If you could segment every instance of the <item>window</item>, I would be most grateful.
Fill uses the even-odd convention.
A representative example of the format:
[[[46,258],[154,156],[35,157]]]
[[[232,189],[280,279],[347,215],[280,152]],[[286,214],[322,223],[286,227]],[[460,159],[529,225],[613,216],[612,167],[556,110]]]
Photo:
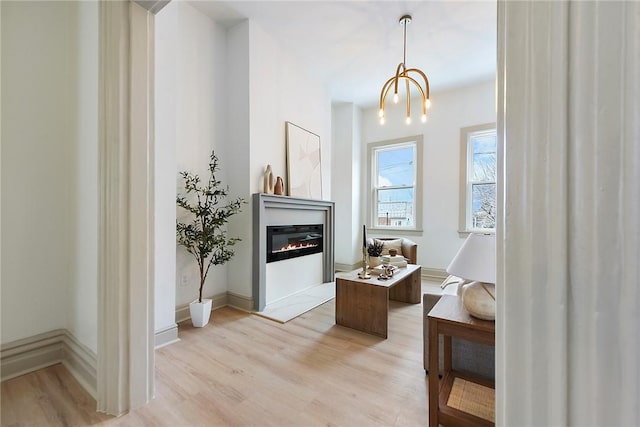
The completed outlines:
[[[461,151],[460,228],[460,232],[495,231],[497,206],[496,189],[497,164],[496,141],[496,127],[494,123],[461,129]]]
[[[371,228],[386,229],[394,229],[419,230],[421,226],[421,185],[422,135],[406,138],[369,144],[368,150],[369,158],[369,178],[368,183],[370,199],[369,204],[370,209],[369,224]]]

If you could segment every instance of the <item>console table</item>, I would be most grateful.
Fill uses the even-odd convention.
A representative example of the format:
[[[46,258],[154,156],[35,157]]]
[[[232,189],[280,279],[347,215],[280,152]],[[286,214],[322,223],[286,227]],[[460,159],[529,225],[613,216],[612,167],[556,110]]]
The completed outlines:
[[[493,407],[491,417],[481,417],[482,405],[475,405],[477,415],[449,405],[449,397],[456,384],[470,384],[466,388],[479,390],[484,393],[489,392],[491,399],[494,399],[495,382],[491,381],[472,374],[452,370],[452,336],[489,345],[495,345],[495,322],[478,319],[470,316],[462,304],[461,298],[444,294],[428,314],[429,342],[429,427],[437,427],[441,424],[448,426],[494,426],[493,417]],[[438,377],[439,367],[439,337],[441,333],[444,337],[443,343],[444,347],[443,374],[441,382]]]
[[[422,266],[409,264],[406,268],[401,268],[395,272],[393,278],[383,281],[373,274],[370,279],[361,279],[357,276],[358,271],[352,272],[348,277],[336,277],[336,311],[335,316],[336,324],[344,326],[382,337],[387,339],[388,331],[388,315],[389,299],[416,304],[420,303],[421,283],[420,275]]]

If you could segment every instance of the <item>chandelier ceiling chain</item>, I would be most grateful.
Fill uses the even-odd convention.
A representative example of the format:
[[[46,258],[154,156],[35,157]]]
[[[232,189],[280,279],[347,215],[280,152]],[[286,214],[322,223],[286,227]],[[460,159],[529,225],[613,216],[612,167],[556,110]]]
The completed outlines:
[[[380,124],[385,124],[385,104],[387,95],[392,86],[394,89],[393,102],[398,103],[399,99],[398,88],[400,80],[404,80],[407,98],[406,113],[406,123],[411,124],[411,101],[410,84],[413,84],[418,90],[421,100],[421,105],[422,113],[421,120],[424,124],[427,120],[426,110],[430,107],[429,90],[429,83],[425,73],[416,68],[406,68],[406,27],[412,20],[411,15],[405,15],[400,18],[399,23],[403,25],[403,61],[398,65],[395,75],[386,81],[381,91],[379,109]],[[418,81],[420,77],[424,83],[424,89]],[[411,74],[415,75],[415,79]]]

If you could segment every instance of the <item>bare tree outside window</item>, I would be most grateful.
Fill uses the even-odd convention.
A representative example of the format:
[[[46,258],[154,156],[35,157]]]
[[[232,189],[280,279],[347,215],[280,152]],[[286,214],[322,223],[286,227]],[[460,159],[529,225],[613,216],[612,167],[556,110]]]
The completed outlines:
[[[461,129],[462,155],[462,166],[464,174],[461,183],[461,201],[463,208],[461,212],[461,231],[495,230],[497,206],[496,181],[497,174],[496,137],[495,123]]]
[[[485,156],[485,160],[481,162],[474,162],[474,170],[482,183],[473,183],[471,192],[472,204],[472,224],[473,228],[482,229],[495,229],[496,221],[497,198],[496,195],[496,156],[495,151],[490,153],[483,153]]]

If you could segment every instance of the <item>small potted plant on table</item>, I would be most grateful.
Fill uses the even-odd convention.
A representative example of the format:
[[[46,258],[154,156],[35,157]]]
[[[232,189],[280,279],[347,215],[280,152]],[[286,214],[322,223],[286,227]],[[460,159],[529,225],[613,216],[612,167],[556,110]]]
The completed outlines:
[[[381,257],[383,249],[383,244],[380,240],[372,239],[372,243],[368,243],[367,250],[369,260],[369,264],[370,268],[374,268],[378,266],[382,263]]]
[[[193,255],[198,264],[200,276],[199,294],[198,299],[190,303],[190,311],[193,327],[203,327],[208,323],[211,311],[212,300],[202,298],[204,284],[211,265],[223,265],[232,258],[234,254],[232,247],[241,239],[234,237],[227,237],[225,226],[231,217],[240,211],[241,204],[245,203],[244,198],[238,198],[225,204],[223,203],[228,194],[228,188],[221,188],[221,182],[216,179],[215,173],[218,169],[218,159],[213,150],[210,157],[209,168],[210,175],[207,184],[201,184],[200,176],[186,171],[180,172],[184,185],[185,194],[178,194],[176,201],[178,206],[186,211],[191,221],[183,222],[177,219],[177,242]]]

